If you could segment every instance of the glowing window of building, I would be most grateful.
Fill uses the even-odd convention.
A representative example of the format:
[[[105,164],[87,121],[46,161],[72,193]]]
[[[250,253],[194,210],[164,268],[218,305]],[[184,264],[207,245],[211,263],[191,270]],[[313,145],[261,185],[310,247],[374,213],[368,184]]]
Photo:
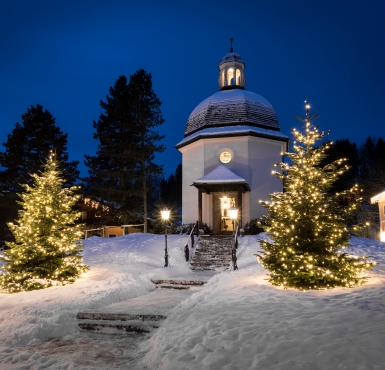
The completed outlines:
[[[225,164],[230,162],[232,158],[232,154],[231,153],[227,151],[223,151],[220,155],[219,159],[221,163],[224,163]]]
[[[228,85],[233,85],[235,84],[234,79],[234,72],[233,68],[229,68],[227,72],[227,79]]]
[[[239,69],[237,69],[236,72],[236,83],[237,85],[241,85],[241,73]]]

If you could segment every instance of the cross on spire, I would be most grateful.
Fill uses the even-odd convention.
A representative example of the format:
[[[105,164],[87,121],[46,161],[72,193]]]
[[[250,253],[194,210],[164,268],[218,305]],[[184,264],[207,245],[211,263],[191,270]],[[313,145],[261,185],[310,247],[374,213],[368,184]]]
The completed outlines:
[[[232,44],[234,40],[231,36],[230,41],[230,53],[233,53],[233,49]]]

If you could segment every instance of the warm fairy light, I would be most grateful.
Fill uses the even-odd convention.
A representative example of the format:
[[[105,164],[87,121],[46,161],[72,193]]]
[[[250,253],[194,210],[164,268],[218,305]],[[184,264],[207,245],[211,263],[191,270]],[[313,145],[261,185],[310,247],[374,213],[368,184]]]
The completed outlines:
[[[324,138],[327,133],[318,131],[317,127],[312,124],[313,119],[307,111],[307,118],[302,120],[304,127],[303,131],[293,130],[294,153],[284,153],[289,157],[290,163],[280,163],[275,166],[282,170],[271,172],[283,182],[285,191],[270,194],[271,201],[259,201],[269,212],[268,216],[263,217],[261,224],[273,242],[261,241],[263,252],[257,258],[269,272],[269,280],[271,284],[287,288],[296,288],[302,290],[317,289],[330,289],[338,286],[353,287],[362,285],[368,278],[365,272],[373,267],[376,263],[368,261],[366,257],[354,257],[347,254],[344,248],[348,247],[349,234],[352,229],[359,229],[358,225],[348,226],[345,222],[356,208],[360,199],[357,199],[358,185],[332,196],[327,193],[334,182],[349,168],[346,164],[346,158],[339,159],[324,168],[318,165],[325,157],[327,149],[334,143],[316,146],[316,143]],[[353,201],[346,208],[341,208],[338,199],[347,195],[358,201]],[[306,109],[311,108],[306,99]]]
[[[16,242],[7,242],[8,248],[0,258],[5,262],[3,266],[4,273],[0,277],[0,290],[10,293],[44,288],[56,285],[63,285],[74,282],[79,276],[87,271],[88,267],[82,263],[82,258],[80,254],[82,245],[79,240],[82,236],[81,225],[74,222],[80,218],[80,213],[71,210],[79,197],[72,192],[79,187],[63,188],[63,180],[54,155],[51,155],[44,166],[44,172],[40,176],[33,174],[34,186],[25,186],[26,191],[20,194],[23,209],[16,223],[9,223],[8,225],[14,236]]]

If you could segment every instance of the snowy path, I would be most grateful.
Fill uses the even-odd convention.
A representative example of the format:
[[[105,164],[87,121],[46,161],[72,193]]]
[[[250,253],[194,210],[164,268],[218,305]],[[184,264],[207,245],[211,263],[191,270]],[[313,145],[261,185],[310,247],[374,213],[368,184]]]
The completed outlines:
[[[353,238],[351,254],[370,255],[379,263],[370,274],[371,279],[363,287],[355,289],[340,288],[328,291],[301,292],[276,288],[266,282],[266,272],[253,256],[260,250],[256,235],[241,238],[238,254],[238,270],[215,274],[199,291],[184,296],[184,292],[168,293],[155,305],[159,312],[169,311],[168,317],[153,334],[142,334],[141,341],[133,340],[134,336],[84,333],[78,329],[76,315],[83,310],[98,310],[108,307],[120,311],[124,300],[130,300],[134,306],[145,307],[144,300],[155,295],[152,279],[194,279],[184,260],[184,237],[171,235],[169,239],[170,268],[164,268],[164,235],[135,234],[119,238],[107,239],[92,238],[86,241],[85,262],[91,266],[91,271],[73,285],[10,295],[0,294],[0,370],[31,369],[59,369],[84,370],[99,369],[230,370],[383,370],[385,360],[385,243],[373,240]],[[154,308],[152,299],[148,306],[149,311]],[[176,295],[181,297],[180,303],[173,307],[177,302]]]

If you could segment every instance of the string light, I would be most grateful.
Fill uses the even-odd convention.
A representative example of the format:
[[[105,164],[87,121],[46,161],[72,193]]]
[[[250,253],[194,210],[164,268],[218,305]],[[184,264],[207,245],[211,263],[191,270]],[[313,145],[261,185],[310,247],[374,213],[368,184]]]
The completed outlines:
[[[73,193],[79,187],[64,188],[60,169],[53,153],[51,153],[40,176],[33,174],[34,186],[25,185],[25,192],[20,194],[23,209],[17,222],[7,224],[15,237],[15,243],[7,242],[8,248],[0,258],[6,263],[3,267],[4,273],[0,275],[0,289],[4,292],[11,293],[45,288],[56,285],[63,285],[73,282],[88,270],[88,266],[84,265],[80,254],[82,245],[80,240],[82,236],[81,225],[74,222],[82,215],[78,212],[72,211],[72,207],[80,197]]]
[[[273,242],[261,241],[262,254],[258,256],[259,261],[269,270],[269,280],[272,284],[286,288],[295,288],[303,290],[316,289],[329,289],[339,286],[353,287],[362,285],[368,278],[366,272],[376,264],[368,260],[366,256],[356,257],[350,255],[345,251],[349,244],[349,233],[361,226],[346,227],[347,220],[357,208],[360,199],[356,195],[358,191],[358,185],[354,185],[351,189],[332,196],[327,194],[332,184],[350,167],[345,164],[346,158],[339,159],[323,167],[319,165],[327,155],[326,151],[334,144],[332,142],[316,147],[315,143],[323,139],[328,132],[320,132],[312,123],[316,117],[310,115],[310,104],[305,100],[306,118],[301,120],[304,125],[303,132],[293,129],[293,153],[286,153],[292,164],[284,163],[276,164],[282,171],[272,171],[283,183],[285,191],[270,194],[271,201],[259,201],[268,211],[268,215],[262,218],[261,225],[270,236]],[[344,208],[337,201],[345,196],[350,196],[354,201]]]

